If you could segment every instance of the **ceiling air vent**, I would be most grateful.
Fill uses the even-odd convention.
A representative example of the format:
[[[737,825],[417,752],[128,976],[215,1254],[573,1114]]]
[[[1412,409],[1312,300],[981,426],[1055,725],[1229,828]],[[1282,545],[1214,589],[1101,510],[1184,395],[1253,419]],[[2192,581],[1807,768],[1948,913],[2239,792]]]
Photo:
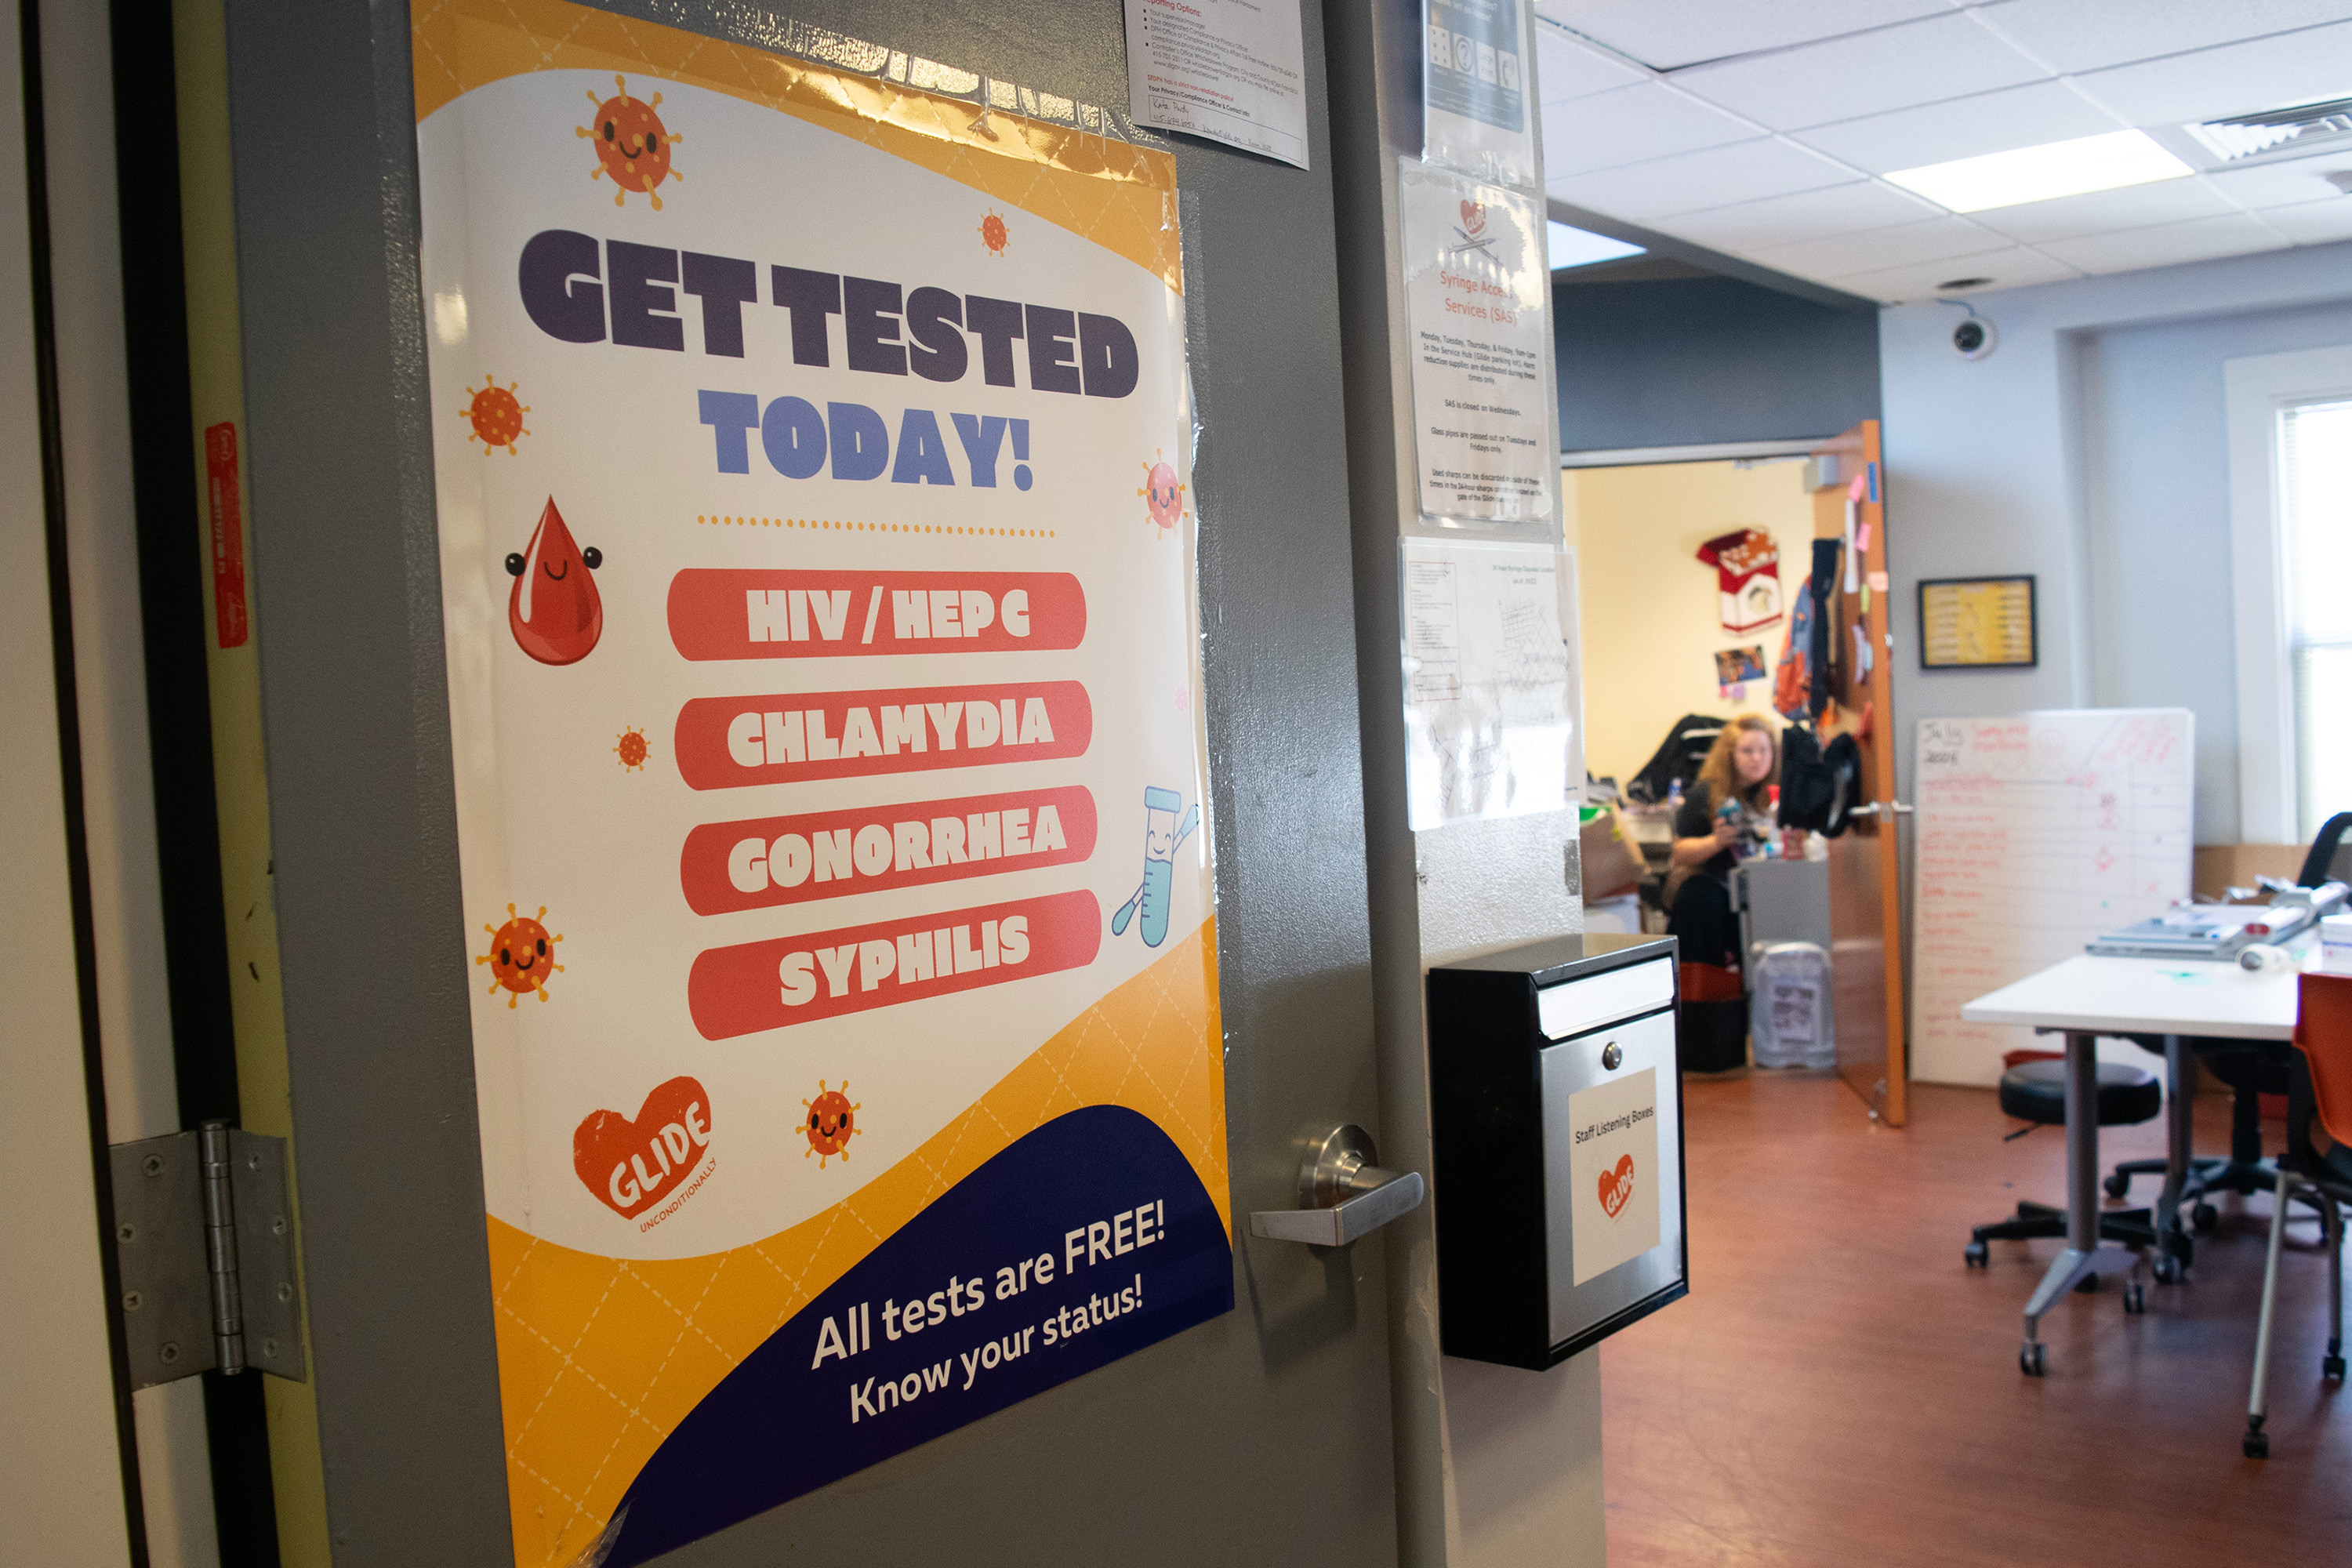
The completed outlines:
[[[2239,163],[2266,156],[2297,156],[2337,144],[2352,145],[2352,97],[2185,125],[2184,130],[2227,163]]]

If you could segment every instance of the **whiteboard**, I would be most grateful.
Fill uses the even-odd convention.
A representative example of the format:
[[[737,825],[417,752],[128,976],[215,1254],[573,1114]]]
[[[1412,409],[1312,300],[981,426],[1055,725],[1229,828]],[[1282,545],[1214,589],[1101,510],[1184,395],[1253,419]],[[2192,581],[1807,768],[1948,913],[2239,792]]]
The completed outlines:
[[[2194,715],[2185,709],[2036,710],[2005,718],[1929,720],[1918,723],[1916,779],[1916,907],[1911,1077],[1924,1081],[1991,1086],[2010,1049],[2058,1047],[2024,1026],[1967,1023],[1958,1016],[1962,1004],[2081,952],[2095,935],[2160,912],[2191,893]],[[2124,1046],[2121,1058],[2154,1071],[2158,1059]]]

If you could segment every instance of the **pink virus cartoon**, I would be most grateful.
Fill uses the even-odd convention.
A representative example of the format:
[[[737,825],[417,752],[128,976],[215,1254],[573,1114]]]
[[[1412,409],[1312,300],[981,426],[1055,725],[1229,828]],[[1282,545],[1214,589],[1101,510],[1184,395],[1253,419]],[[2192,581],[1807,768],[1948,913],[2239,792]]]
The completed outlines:
[[[1145,465],[1146,483],[1136,494],[1145,500],[1151,521],[1165,534],[1171,534],[1187,515],[1184,500],[1185,485],[1179,481],[1172,468],[1156,452],[1157,461]]]

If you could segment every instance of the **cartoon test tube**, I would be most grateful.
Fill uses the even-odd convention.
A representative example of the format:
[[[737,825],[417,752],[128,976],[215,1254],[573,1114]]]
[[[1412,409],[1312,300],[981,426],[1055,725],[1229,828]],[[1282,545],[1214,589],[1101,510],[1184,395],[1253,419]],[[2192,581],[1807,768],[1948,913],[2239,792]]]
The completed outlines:
[[[1133,896],[1115,912],[1110,925],[1113,936],[1122,934],[1139,906],[1142,917],[1139,933],[1149,947],[1160,946],[1168,933],[1172,890],[1174,850],[1198,824],[1198,805],[1188,810],[1180,826],[1175,816],[1181,798],[1177,792],[1149,785],[1144,792],[1147,816],[1145,838],[1146,862],[1143,882]]]

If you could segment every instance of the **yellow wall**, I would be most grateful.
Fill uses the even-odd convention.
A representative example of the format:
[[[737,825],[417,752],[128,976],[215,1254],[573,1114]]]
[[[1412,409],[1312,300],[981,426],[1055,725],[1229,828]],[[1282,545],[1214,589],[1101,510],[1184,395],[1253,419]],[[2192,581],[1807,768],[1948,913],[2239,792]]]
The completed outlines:
[[[1675,721],[1686,714],[1770,713],[1769,675],[1786,637],[1787,618],[1743,637],[1721,631],[1716,570],[1696,560],[1696,551],[1709,538],[1747,527],[1769,533],[1779,544],[1784,604],[1791,602],[1809,565],[1812,521],[1811,500],[1802,489],[1804,464],[1792,459],[1740,469],[1730,461],[1567,470],[1562,477],[1569,544],[1577,550],[1587,768],[1595,775],[1626,781],[1646,763]],[[1717,649],[1761,643],[1765,647],[1767,679],[1749,686],[1743,702],[1726,702],[1719,694],[1712,656]]]

